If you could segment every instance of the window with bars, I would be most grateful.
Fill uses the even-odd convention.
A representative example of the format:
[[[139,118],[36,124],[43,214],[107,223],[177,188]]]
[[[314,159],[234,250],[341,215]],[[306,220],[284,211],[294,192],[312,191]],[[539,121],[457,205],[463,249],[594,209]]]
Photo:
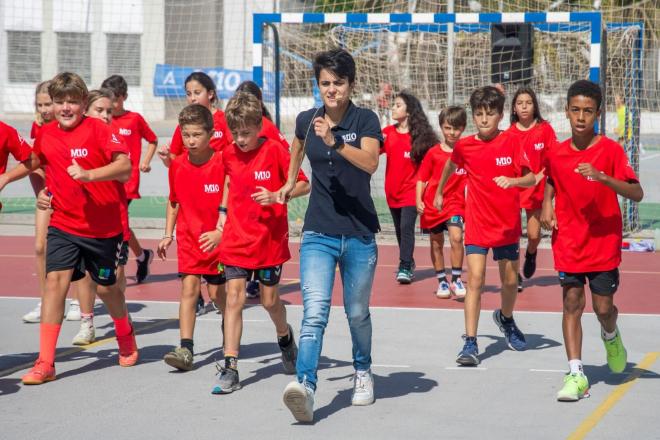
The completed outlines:
[[[7,31],[7,58],[8,78],[11,83],[34,83],[41,81],[41,32],[15,31]]]
[[[91,84],[91,34],[87,33],[69,33],[59,32],[57,35],[57,50],[58,72],[64,72],[66,71],[75,73],[81,76],[86,83]]]
[[[119,74],[123,76],[129,86],[140,86],[141,53],[141,34],[107,34],[107,75]]]

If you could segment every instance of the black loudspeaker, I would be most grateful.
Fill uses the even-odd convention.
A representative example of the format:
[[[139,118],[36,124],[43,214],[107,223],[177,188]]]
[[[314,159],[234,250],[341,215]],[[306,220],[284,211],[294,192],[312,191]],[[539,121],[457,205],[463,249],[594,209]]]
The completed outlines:
[[[525,83],[531,81],[533,70],[533,26],[530,24],[493,24],[491,27],[491,79],[493,83]]]

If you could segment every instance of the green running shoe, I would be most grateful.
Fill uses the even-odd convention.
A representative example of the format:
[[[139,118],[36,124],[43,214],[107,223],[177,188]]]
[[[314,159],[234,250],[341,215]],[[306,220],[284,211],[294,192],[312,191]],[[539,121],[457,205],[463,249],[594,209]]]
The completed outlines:
[[[564,381],[564,385],[561,390],[557,394],[557,400],[559,401],[570,402],[577,401],[582,398],[589,397],[589,385],[587,377],[581,373],[565,374]]]
[[[607,362],[611,371],[615,373],[620,373],[624,371],[627,364],[627,352],[623,344],[618,326],[616,329],[616,336],[610,340],[605,340],[601,335],[607,354]]]

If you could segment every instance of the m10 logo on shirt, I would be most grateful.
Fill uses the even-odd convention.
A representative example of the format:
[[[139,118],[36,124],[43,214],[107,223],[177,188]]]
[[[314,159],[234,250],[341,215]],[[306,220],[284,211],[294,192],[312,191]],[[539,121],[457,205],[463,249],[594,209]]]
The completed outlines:
[[[82,158],[84,158],[88,156],[88,150],[85,148],[72,148],[70,151],[72,160],[73,159]]]
[[[356,133],[349,133],[342,135],[344,142],[349,142],[354,141],[358,138],[357,137]]]
[[[220,185],[218,184],[204,184],[204,189],[205,193],[219,193],[220,191]]]
[[[540,143],[535,143],[534,145],[534,149],[537,151],[543,150],[544,148],[544,143],[542,142]]]
[[[512,158],[510,157],[498,157],[500,158],[496,158],[496,165],[499,166],[507,166],[512,164]]]
[[[124,128],[119,128],[119,134],[123,136],[130,136],[132,131],[130,130],[132,129]]]
[[[255,180],[259,181],[263,181],[268,180],[271,178],[271,172],[267,170],[265,171],[255,171]]]
[[[455,172],[455,174],[460,175],[466,175],[467,173],[464,168],[457,168]]]
[[[411,152],[409,151],[405,151],[404,154],[404,158],[406,159],[410,159],[411,155]]]
[[[217,130],[215,132],[214,130],[213,138],[220,139],[218,138],[222,138],[224,132]]]

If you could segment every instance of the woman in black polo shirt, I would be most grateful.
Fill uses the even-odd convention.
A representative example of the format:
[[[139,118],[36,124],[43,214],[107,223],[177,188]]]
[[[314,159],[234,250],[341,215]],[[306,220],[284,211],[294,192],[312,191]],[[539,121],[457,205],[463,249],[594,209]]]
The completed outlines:
[[[328,321],[335,271],[338,265],[342,281],[344,305],[349,324],[353,345],[354,385],[352,399],[352,405],[367,405],[373,403],[374,397],[371,370],[371,341],[372,331],[369,308],[369,302],[377,259],[377,248],[374,235],[380,228],[374,204],[370,194],[370,179],[378,166],[379,150],[383,139],[377,115],[370,110],[355,106],[350,99],[355,83],[355,62],[349,53],[341,48],[317,54],[314,63],[314,71],[324,106],[298,114],[292,148],[288,182],[280,191],[280,200],[286,200],[293,187],[305,152],[312,167],[312,189],[308,208],[306,213],[300,252],[300,265],[304,315],[300,336],[297,363],[297,380],[289,384],[284,391],[284,401],[298,421],[311,421],[313,417],[313,404],[317,381],[318,360],[321,353],[323,334]]]

